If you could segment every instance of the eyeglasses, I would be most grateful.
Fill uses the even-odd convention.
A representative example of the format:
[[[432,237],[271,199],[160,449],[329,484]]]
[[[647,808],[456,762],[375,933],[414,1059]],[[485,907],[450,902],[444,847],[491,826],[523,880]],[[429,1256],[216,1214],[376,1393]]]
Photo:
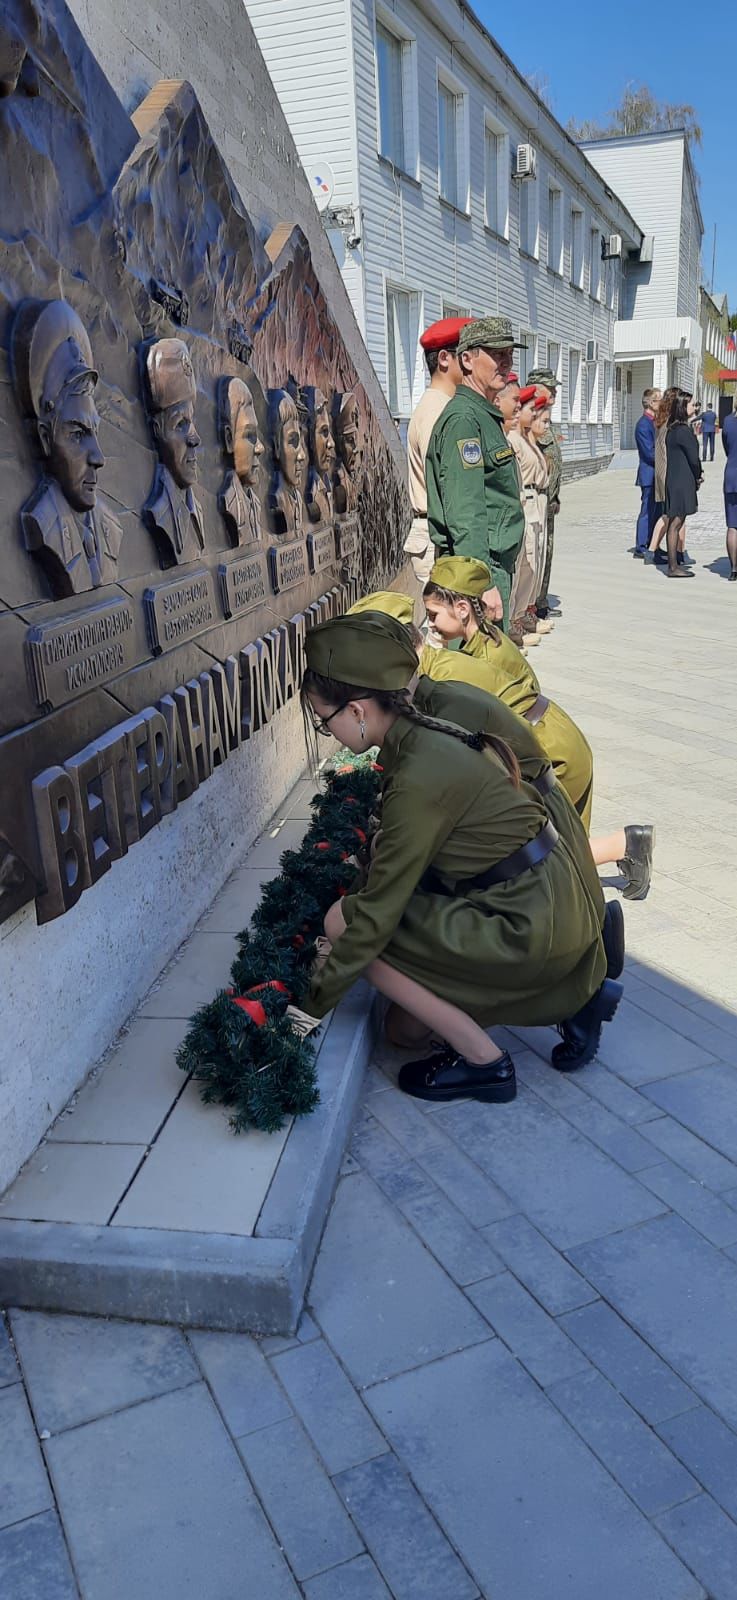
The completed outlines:
[[[328,717],[322,718],[316,718],[310,710],[310,716],[313,728],[316,734],[326,736],[331,736],[330,722],[345,709],[349,702],[344,702],[333,711]]]

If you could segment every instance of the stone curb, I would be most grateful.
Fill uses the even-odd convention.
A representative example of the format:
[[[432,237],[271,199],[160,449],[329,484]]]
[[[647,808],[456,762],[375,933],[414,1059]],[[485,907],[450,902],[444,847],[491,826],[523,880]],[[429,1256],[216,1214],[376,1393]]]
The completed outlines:
[[[288,1335],[294,1332],[331,1201],[374,1041],[376,1012],[367,985],[357,985],[332,1015],[317,1055],[321,1102],[314,1114],[293,1123],[253,1237],[12,1220],[0,1220],[0,1305],[173,1324],[225,1331]]]

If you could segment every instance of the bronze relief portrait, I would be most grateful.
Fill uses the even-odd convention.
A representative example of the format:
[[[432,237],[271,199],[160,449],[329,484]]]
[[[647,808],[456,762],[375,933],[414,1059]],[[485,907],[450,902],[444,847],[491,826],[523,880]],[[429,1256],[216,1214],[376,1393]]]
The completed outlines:
[[[156,541],[162,567],[196,560],[204,550],[204,521],[201,507],[194,493],[197,476],[197,453],[202,442],[195,425],[196,379],[186,343],[179,338],[162,338],[149,345],[143,353],[147,409],[152,435],[159,459],[151,491],[143,509],[143,516]]]
[[[270,495],[270,506],[274,515],[277,533],[284,537],[295,538],[302,534],[304,518],[304,493],[307,469],[307,451],[301,409],[286,388],[270,392],[271,437],[273,460],[273,474]]]
[[[336,463],[336,450],[331,421],[329,398],[317,387],[308,387],[304,392],[308,416],[309,468],[306,493],[307,509],[310,521],[316,524],[331,523],[333,516],[333,479]]]
[[[231,541],[235,545],[261,540],[261,507],[257,491],[264,446],[260,433],[251,389],[241,378],[221,378],[218,387],[218,412],[219,432],[229,466],[217,500]]]
[[[355,511],[357,507],[363,458],[363,448],[360,407],[354,391],[342,394],[336,394],[333,399],[333,427],[337,456],[337,467],[334,484],[334,503],[336,512],[341,515]]]
[[[71,597],[116,581],[117,561],[123,535],[121,526],[110,510],[97,503],[97,483],[105,461],[98,440],[99,420],[94,397],[98,379],[86,330],[73,308],[64,299],[49,302],[25,301],[17,312],[11,339],[11,364],[17,397],[24,416],[35,424],[36,440],[45,469],[42,479],[21,510],[21,523],[26,547],[43,567],[55,598]]]

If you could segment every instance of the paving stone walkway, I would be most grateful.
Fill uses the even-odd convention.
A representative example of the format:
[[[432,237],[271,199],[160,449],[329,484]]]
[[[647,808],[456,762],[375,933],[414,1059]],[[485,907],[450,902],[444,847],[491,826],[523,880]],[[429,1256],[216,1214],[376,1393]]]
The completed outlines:
[[[396,1053],[378,1050],[297,1336],[263,1339],[10,1311],[0,1351],[0,1595],[17,1600],[475,1600],[737,1600],[737,1019],[733,979],[737,894],[729,847],[734,790],[735,589],[725,583],[716,463],[688,538],[698,566],[694,582],[673,585],[626,554],[637,505],[629,471],[569,486],[554,571],[566,616],[537,655],[544,686],[578,715],[596,750],[596,828],[654,819],[659,827],[656,880],[647,904],[627,906],[627,995],[596,1064],[568,1079],[551,1072],[547,1029],[510,1037],[521,1083],[517,1102],[501,1109],[471,1103],[427,1110],[395,1091]]]

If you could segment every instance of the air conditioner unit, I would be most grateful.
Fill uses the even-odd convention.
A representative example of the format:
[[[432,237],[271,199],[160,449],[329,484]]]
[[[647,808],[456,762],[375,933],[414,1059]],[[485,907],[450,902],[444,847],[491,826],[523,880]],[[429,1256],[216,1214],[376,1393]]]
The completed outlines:
[[[599,357],[599,350],[598,341],[594,339],[589,339],[586,345],[586,361],[590,363],[598,361]]]
[[[649,263],[653,261],[654,257],[654,235],[644,235],[639,255],[639,259],[641,263]]]
[[[613,234],[602,238],[602,259],[618,258],[622,256],[622,239],[620,235]]]
[[[535,148],[529,144],[519,144],[516,148],[515,154],[514,175],[516,179],[534,178],[536,174],[536,165],[537,157]]]

